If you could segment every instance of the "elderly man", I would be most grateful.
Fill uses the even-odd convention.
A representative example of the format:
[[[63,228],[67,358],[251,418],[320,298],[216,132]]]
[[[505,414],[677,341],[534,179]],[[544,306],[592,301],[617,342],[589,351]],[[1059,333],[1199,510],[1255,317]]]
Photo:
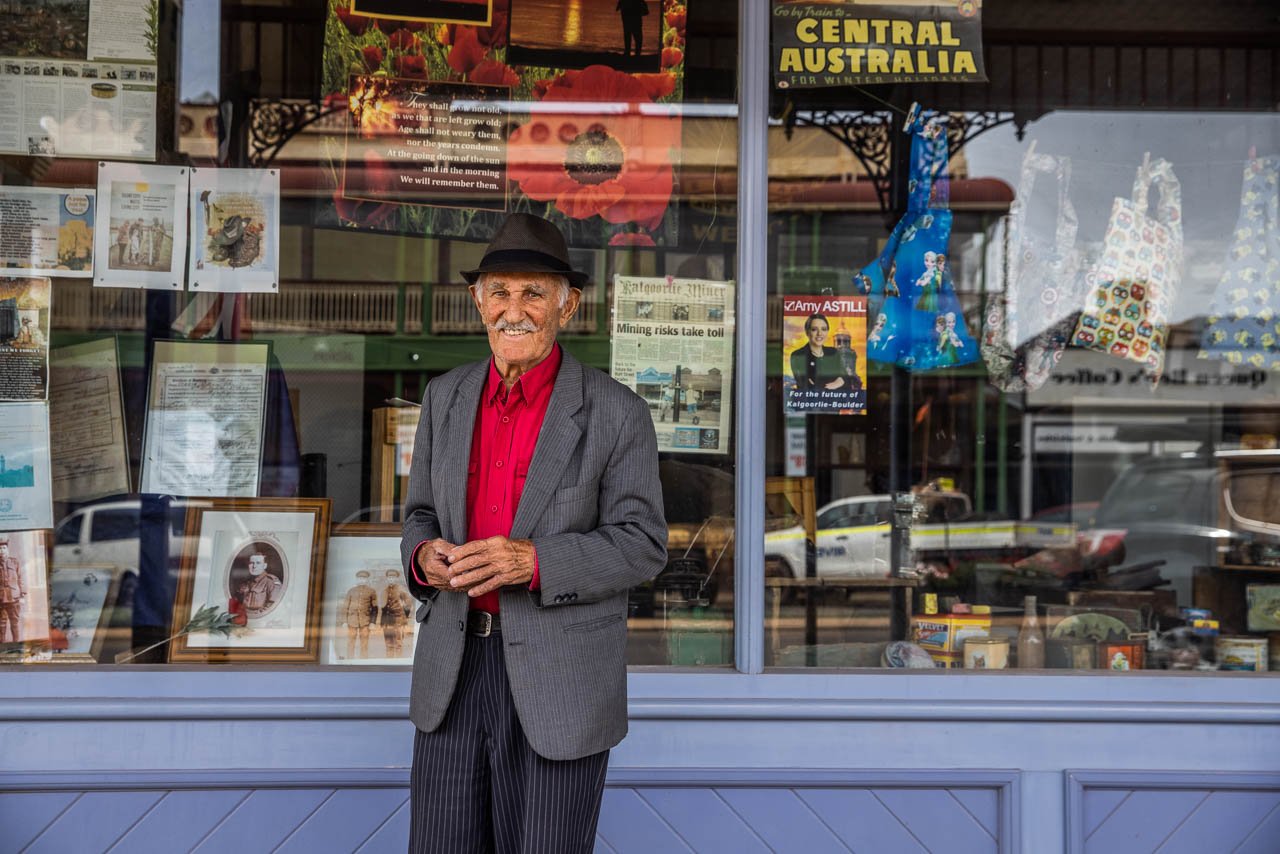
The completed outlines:
[[[554,225],[533,215],[517,214],[507,218],[476,269],[463,272],[487,330],[492,359],[462,366],[430,382],[424,396],[409,481],[402,547],[409,590],[421,601],[410,708],[416,731],[412,776],[411,852],[591,852],[609,751],[626,734],[626,591],[657,574],[664,565],[666,535],[652,422],[645,401],[599,370],[582,365],[555,342],[577,307],[586,277],[572,269],[563,237]]]

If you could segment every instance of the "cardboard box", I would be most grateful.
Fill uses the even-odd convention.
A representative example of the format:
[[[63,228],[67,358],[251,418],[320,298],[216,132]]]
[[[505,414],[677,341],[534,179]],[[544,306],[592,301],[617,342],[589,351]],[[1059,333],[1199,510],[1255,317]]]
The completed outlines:
[[[986,636],[990,633],[992,619],[990,615],[923,615],[915,616],[910,620],[909,639],[932,654],[936,652],[957,655],[962,654],[964,641],[967,637]]]
[[[963,669],[963,654],[957,654],[937,653],[931,652],[930,655],[934,662],[935,667],[941,669]]]

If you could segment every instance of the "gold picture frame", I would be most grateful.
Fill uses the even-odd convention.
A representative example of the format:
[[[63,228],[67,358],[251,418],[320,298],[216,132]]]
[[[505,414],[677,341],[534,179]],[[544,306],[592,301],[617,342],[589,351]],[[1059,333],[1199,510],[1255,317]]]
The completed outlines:
[[[317,663],[320,649],[320,616],[331,510],[330,499],[302,498],[214,498],[188,509],[185,543],[179,572],[168,657],[170,663],[226,663],[249,662],[280,663]]]

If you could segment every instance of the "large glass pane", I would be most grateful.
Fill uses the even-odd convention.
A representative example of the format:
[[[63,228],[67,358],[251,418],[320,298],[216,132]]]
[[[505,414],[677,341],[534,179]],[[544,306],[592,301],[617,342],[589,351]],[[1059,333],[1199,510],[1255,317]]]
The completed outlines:
[[[547,216],[565,233],[572,266],[588,276],[579,308],[558,337],[565,351],[647,398],[658,438],[671,559],[661,576],[630,594],[631,663],[730,666],[733,649],[737,6],[650,0],[641,30],[626,41],[613,0],[566,4],[527,0],[420,4],[421,18],[382,14],[378,2],[275,0],[112,3],[111,28],[86,12],[96,1],[0,4],[0,173],[7,253],[18,189],[63,188],[62,245],[46,291],[7,279],[0,294],[0,332],[11,352],[52,350],[51,388],[22,391],[35,405],[0,403],[0,494],[47,483],[39,514],[0,496],[0,525],[25,590],[19,604],[0,599],[22,630],[2,636],[4,662],[193,663],[408,666],[416,630],[399,555],[399,532],[419,403],[429,380],[489,354],[485,329],[459,271],[476,265],[507,212]],[[96,257],[90,262],[94,223],[74,210],[98,184]],[[30,363],[14,356],[0,365],[5,390]]]
[[[1271,3],[1169,4],[1141,13],[1116,7],[1100,21],[1083,2],[1041,7],[991,1],[979,5],[987,82],[912,82],[910,62],[872,82],[838,77],[816,88],[799,76],[773,93],[770,171],[770,269],[766,660],[774,666],[903,666],[1266,671],[1280,651],[1276,531],[1269,505],[1279,462],[1276,382],[1280,270],[1277,209],[1280,122],[1275,113],[1276,19]],[[825,30],[825,18],[857,18],[853,4],[775,3],[775,48],[796,39],[797,20],[809,15],[815,44],[847,46],[859,28]],[[846,402],[819,413],[794,412],[797,391]],[[930,15],[907,11],[908,32],[926,44]],[[865,403],[840,397],[841,389],[865,388]]]

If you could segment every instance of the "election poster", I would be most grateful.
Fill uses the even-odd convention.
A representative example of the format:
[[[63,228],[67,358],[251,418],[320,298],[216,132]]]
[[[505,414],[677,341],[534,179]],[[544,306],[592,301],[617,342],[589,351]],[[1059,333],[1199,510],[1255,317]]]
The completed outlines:
[[[867,373],[866,362],[867,331],[866,326],[867,301],[865,297],[805,296],[784,296],[783,362],[784,408],[789,413],[865,414]]]
[[[668,277],[637,277],[617,275],[613,290],[611,375],[647,401],[661,451],[728,455],[732,424],[733,357],[735,283]]]
[[[981,0],[902,0],[888,3],[877,0],[772,0],[773,78],[778,89],[917,82],[986,82],[982,48]]]

